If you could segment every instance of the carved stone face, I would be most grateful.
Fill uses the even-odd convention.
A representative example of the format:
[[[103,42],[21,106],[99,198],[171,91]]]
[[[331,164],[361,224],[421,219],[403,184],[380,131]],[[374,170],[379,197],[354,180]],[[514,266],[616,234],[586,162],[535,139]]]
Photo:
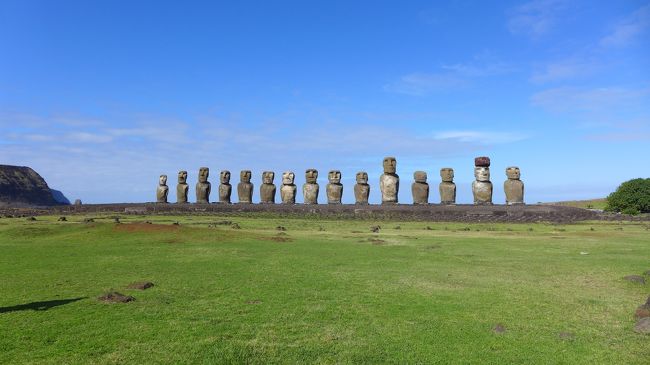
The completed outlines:
[[[341,172],[337,170],[330,170],[328,174],[328,179],[330,183],[335,184],[339,184],[341,180]]]
[[[264,184],[272,184],[274,179],[274,172],[269,171],[265,171],[262,175],[262,179]]]
[[[317,182],[318,175],[318,171],[315,169],[307,169],[305,173],[305,176],[306,182],[311,184]]]
[[[208,179],[209,175],[209,168],[205,167],[201,167],[199,171],[199,177],[198,179],[200,183],[206,183]]]
[[[178,183],[181,184],[185,184],[187,180],[187,171],[179,171],[178,176]]]
[[[454,172],[452,168],[442,168],[440,171],[440,175],[443,182],[453,182],[454,174]]]
[[[395,157],[385,157],[383,161],[383,165],[384,173],[389,174],[395,174],[396,172],[396,161]]]
[[[520,178],[520,169],[517,167],[513,167],[508,167],[506,170],[506,174],[508,178],[508,179],[515,180],[519,180]]]
[[[159,180],[159,185],[166,185],[167,181],[167,175],[160,175]]]
[[[414,180],[417,182],[422,183],[426,183],[427,177],[427,173],[423,171],[417,171],[415,172],[414,173]]]
[[[294,173],[289,171],[290,172],[284,172],[282,176],[282,184],[285,185],[294,185],[295,175]]]
[[[365,172],[358,172],[356,175],[356,179],[357,183],[362,184],[367,184],[368,182],[368,174]]]
[[[226,170],[224,170],[220,172],[220,182],[223,184],[229,184],[231,176],[231,175],[230,171]]]
[[[242,170],[240,173],[240,181],[245,183],[249,183],[251,179],[252,174],[250,170]]]
[[[489,167],[475,167],[474,175],[477,181],[486,182],[490,181],[490,174]]]

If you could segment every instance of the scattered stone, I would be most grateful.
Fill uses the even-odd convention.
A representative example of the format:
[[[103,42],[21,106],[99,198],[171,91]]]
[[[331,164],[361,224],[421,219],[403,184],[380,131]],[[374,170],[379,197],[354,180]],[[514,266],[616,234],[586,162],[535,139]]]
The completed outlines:
[[[374,226],[370,227],[371,232],[376,233],[378,233],[380,231],[381,227],[377,225],[378,226]]]
[[[86,218],[82,221],[85,223],[90,223],[94,222],[94,219],[92,218]]]
[[[253,305],[257,304],[261,304],[262,302],[261,300],[257,299],[253,300],[250,300],[245,303],[248,304]]]
[[[319,226],[319,231],[325,231],[325,228],[323,226]]]
[[[643,276],[637,275],[629,275],[622,278],[625,280],[636,283],[644,285],[645,283],[645,279]]]
[[[596,230],[592,227],[590,227],[590,231],[594,231]]]
[[[575,336],[573,333],[569,332],[560,332],[558,335],[559,338],[563,340],[572,340],[576,337]]]
[[[429,226],[425,226],[427,227],[424,229],[428,230],[432,230],[434,229]]]
[[[132,296],[127,296],[115,291],[113,291],[99,297],[98,296],[98,300],[105,302],[112,303],[125,303],[130,302],[135,300],[136,299]]]
[[[76,199],[74,202],[75,207],[76,206],[78,206],[82,205],[82,201],[80,199]]]
[[[499,334],[505,333],[506,331],[506,330],[505,326],[501,324],[498,324],[493,327],[493,332]]]
[[[529,232],[533,232],[535,230],[531,227],[529,227],[528,230]]]
[[[397,230],[401,230],[401,226],[397,225],[399,226],[395,226],[394,229]]]
[[[281,231],[286,231],[286,228],[283,226],[278,226],[277,225],[276,230]]]
[[[114,223],[117,224],[121,224],[120,218],[119,217],[115,217],[114,219]]]
[[[136,282],[129,285],[128,286],[127,288],[130,289],[144,290],[154,287],[154,283],[146,281],[142,282]]]
[[[67,218],[64,216],[62,216],[58,218],[58,221],[63,222],[67,221]]]
[[[233,223],[231,226],[232,229],[241,229],[241,228],[238,223]]]
[[[646,270],[644,273],[645,274],[643,275],[650,276],[650,270]]]
[[[171,224],[178,226],[181,224],[177,221],[176,221]]]
[[[27,218],[27,221],[34,221],[38,220],[33,216],[31,216]]]
[[[635,314],[635,318],[639,319],[643,318],[650,317],[650,309],[649,309],[644,306],[640,306],[636,309]]]
[[[637,321],[635,326],[634,329],[635,332],[643,334],[650,334],[650,317],[644,317],[646,318],[642,318]]]
[[[152,221],[146,220],[148,221],[143,222],[146,224],[153,224]]]

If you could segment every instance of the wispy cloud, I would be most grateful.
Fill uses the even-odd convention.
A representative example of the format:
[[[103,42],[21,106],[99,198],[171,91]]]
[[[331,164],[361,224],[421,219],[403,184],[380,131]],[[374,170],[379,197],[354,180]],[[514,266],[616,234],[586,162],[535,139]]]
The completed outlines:
[[[553,112],[583,112],[587,111],[591,112],[628,106],[635,106],[642,105],[649,102],[648,97],[650,90],[646,89],[634,89],[619,87],[609,87],[588,89],[571,87],[560,87],[546,90],[536,93],[531,98],[532,104]]]
[[[615,24],[612,31],[600,40],[600,45],[604,47],[619,47],[628,45],[632,43],[650,28],[650,4],[646,4],[635,11],[630,15]]]
[[[563,0],[535,0],[526,3],[515,8],[510,11],[508,22],[508,28],[511,33],[525,35],[533,38],[537,38],[551,31],[553,27],[557,22],[558,18],[567,7],[567,2]]]
[[[597,61],[583,57],[576,57],[578,56],[550,63],[536,69],[530,78],[531,82],[540,84],[545,83],[561,81],[587,76],[592,74],[602,67]]]
[[[454,140],[467,143],[477,143],[486,145],[510,143],[520,141],[528,138],[527,134],[510,132],[491,132],[468,130],[463,131],[448,131],[438,132],[433,135],[436,140]]]

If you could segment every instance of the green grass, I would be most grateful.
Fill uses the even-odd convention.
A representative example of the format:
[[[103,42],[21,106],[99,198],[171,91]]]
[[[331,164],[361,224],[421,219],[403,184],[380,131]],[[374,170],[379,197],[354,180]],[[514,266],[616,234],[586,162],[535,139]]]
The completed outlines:
[[[634,311],[648,296],[648,287],[624,281],[621,277],[650,269],[650,226],[646,223],[586,223],[571,225],[531,224],[471,224],[415,222],[327,221],[296,219],[198,216],[188,217],[129,217],[119,225],[97,216],[94,223],[83,224],[83,217],[68,217],[69,222],[56,222],[56,217],[40,217],[34,222],[19,218],[0,220],[0,363],[95,363],[99,364],[192,363],[397,363],[647,364],[650,354],[650,337],[632,332]],[[113,288],[138,300],[124,304],[106,304],[96,299]],[[157,286],[145,291],[125,289],[133,281],[152,280]],[[19,305],[58,300],[48,310],[35,310]],[[226,219],[239,223],[241,229],[208,224]],[[499,323],[507,332],[499,334],[492,330]],[[372,225],[381,225],[380,233],[369,232]],[[155,225],[130,223],[150,219]],[[275,228],[279,225],[286,227],[285,236]],[[561,338],[560,333],[570,333],[569,338]]]
[[[580,208],[587,209],[595,209],[604,210],[607,205],[607,200],[604,198],[600,199],[581,200],[571,201],[565,201],[553,203],[549,203],[555,205],[567,206]]]

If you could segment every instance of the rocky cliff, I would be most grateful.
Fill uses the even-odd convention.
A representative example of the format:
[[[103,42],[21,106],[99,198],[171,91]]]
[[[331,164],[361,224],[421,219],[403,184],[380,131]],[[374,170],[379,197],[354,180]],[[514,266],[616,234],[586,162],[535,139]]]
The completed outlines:
[[[9,205],[48,206],[66,204],[58,201],[62,198],[56,199],[46,182],[37,172],[28,167],[20,166],[0,165],[0,204]]]

